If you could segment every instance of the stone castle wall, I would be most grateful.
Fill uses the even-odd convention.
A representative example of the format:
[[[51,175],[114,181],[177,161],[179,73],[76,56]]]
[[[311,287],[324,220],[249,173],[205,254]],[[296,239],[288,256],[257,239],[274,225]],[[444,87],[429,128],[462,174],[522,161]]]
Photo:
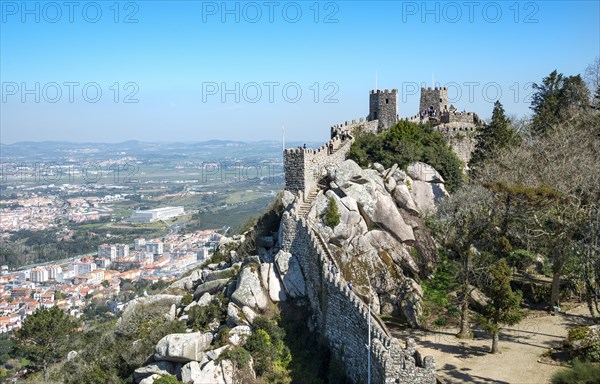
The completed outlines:
[[[447,142],[456,154],[458,158],[466,164],[470,161],[471,157],[476,145],[476,141],[477,127],[472,124],[464,123],[454,123],[450,124],[442,124],[434,128],[443,134]]]
[[[358,119],[359,120],[354,119],[350,121],[345,121],[344,123],[338,124],[331,126],[331,136],[332,138],[340,134],[345,132],[352,135],[354,131],[359,128],[364,132],[378,133],[378,120],[369,121],[362,117]]]
[[[290,212],[285,212],[282,219],[281,242],[282,249],[292,254],[298,260],[305,278],[307,294],[318,330],[326,337],[332,350],[344,363],[347,375],[356,383],[363,383],[367,381],[367,349],[369,329],[369,316],[372,337],[371,364],[372,383],[397,383],[436,384],[434,360],[429,357],[423,359],[416,350],[414,341],[409,339],[403,349],[398,340],[391,337],[384,324],[377,315],[369,311],[368,306],[350,289],[339,273],[332,273],[329,266],[335,264],[335,260],[330,256],[322,239],[312,230],[309,222],[305,218],[297,216],[295,205]]]
[[[284,156],[285,189],[293,193],[300,192],[305,198],[309,192],[316,188],[318,182],[326,174],[326,170],[329,165],[338,164],[344,161],[352,143],[353,139],[348,139],[344,140],[338,135],[316,150],[309,148],[285,149]],[[329,154],[328,146],[333,143],[334,153]]]

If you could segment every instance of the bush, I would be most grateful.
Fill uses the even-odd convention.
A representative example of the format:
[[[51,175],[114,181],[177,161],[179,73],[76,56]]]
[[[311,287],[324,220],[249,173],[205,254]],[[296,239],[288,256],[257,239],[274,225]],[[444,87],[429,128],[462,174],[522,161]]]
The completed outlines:
[[[226,306],[216,299],[215,299],[205,306],[196,305],[191,308],[188,313],[188,320],[187,322],[188,326],[196,331],[201,331],[206,330],[209,324],[216,319],[220,322],[226,311]]]
[[[519,271],[523,271],[535,263],[536,258],[535,254],[523,249],[517,249],[519,250],[511,251],[507,259],[508,262],[511,267],[515,267]]]
[[[169,375],[164,375],[154,381],[154,384],[179,384],[181,383],[175,376]]]
[[[236,345],[235,347],[230,348],[223,352],[219,358],[219,361],[225,359],[231,360],[239,370],[240,369],[247,366],[251,360],[251,356],[249,352],[245,349]]]
[[[185,294],[182,298],[181,304],[184,306],[190,305],[193,300],[193,295],[188,293],[189,294]]]
[[[600,366],[590,363],[585,363],[574,360],[573,368],[555,373],[551,380],[552,384],[600,384]]]
[[[596,325],[591,327],[581,326],[583,327],[576,327],[569,330],[567,342],[572,349],[572,353],[575,358],[584,361],[596,363],[600,362],[600,326]]]
[[[329,198],[328,205],[325,211],[322,216],[325,224],[331,228],[333,228],[340,223],[340,216],[338,208],[334,198]]]
[[[260,376],[264,376],[269,383],[289,382],[289,373],[287,368],[291,360],[291,356],[289,348],[284,344],[285,330],[274,322],[263,316],[257,316],[253,322],[254,331],[248,338],[246,342],[245,347],[250,353],[253,359],[255,372]]]

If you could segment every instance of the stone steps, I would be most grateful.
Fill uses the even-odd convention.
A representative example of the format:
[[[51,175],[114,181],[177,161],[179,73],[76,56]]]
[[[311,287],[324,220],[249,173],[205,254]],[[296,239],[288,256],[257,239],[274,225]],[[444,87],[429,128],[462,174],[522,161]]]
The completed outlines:
[[[311,208],[312,202],[317,195],[318,194],[318,190],[312,190],[308,195],[305,201],[299,206],[298,210],[298,214],[303,217],[306,217]]]

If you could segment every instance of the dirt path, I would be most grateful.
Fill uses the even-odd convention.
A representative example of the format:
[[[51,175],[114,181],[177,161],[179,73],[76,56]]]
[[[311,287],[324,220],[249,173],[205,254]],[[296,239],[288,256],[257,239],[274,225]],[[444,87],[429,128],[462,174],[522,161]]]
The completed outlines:
[[[456,338],[457,329],[447,328],[434,331],[402,331],[390,329],[393,334],[403,340],[408,335],[416,339],[418,349],[423,356],[431,355],[435,358],[438,375],[447,383],[503,383],[518,384],[549,383],[552,375],[562,368],[538,362],[541,355],[550,348],[560,346],[567,333],[568,327],[589,323],[590,318],[586,305],[580,305],[558,316],[543,315],[538,317],[526,319],[517,325],[503,330],[500,337],[501,354],[493,355],[489,353],[491,342],[490,337],[477,331],[473,340],[461,340]]]

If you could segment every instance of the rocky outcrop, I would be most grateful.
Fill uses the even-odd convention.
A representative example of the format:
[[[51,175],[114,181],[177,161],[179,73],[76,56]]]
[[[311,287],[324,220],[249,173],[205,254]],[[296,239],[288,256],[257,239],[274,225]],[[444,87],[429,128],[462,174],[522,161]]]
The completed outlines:
[[[204,295],[206,293],[215,294],[223,290],[229,281],[229,279],[218,279],[220,280],[215,280],[208,282],[202,284],[197,287],[194,293],[194,298],[197,299]]]
[[[247,306],[254,309],[265,310],[268,304],[268,299],[261,285],[261,282],[257,270],[258,269],[256,265],[244,267],[239,275],[236,289],[231,296],[231,300],[240,307]]]
[[[204,355],[204,351],[210,346],[213,339],[213,334],[209,332],[205,333],[195,332],[193,333],[175,334],[171,334],[164,337],[157,343],[154,356],[155,360],[160,361],[167,361],[183,363],[191,361],[200,361]]]
[[[179,305],[182,299],[182,297],[178,295],[159,294],[155,295],[141,297],[134,299],[129,302],[125,308],[121,317],[121,322],[126,322],[133,314],[137,310],[141,307],[160,307],[164,308],[165,314],[168,314],[172,305]]]
[[[298,261],[289,252],[279,251],[275,257],[275,264],[281,278],[283,286],[288,295],[293,298],[298,297],[306,296],[306,288],[304,278]]]
[[[331,189],[317,195],[308,214],[308,220],[328,244],[345,279],[352,282],[360,296],[372,286],[375,295],[372,299],[377,312],[402,314],[411,325],[417,326],[421,311],[422,292],[418,283],[422,277],[432,273],[436,256],[436,247],[421,218],[435,208],[435,203],[446,194],[442,176],[432,167],[423,163],[411,164],[405,172],[394,165],[388,169],[376,164],[370,169],[361,169],[353,160],[346,160],[337,166],[327,168]],[[331,228],[324,225],[322,219],[330,199],[335,201],[338,208],[340,220],[339,224]]]
[[[261,266],[261,278],[263,285],[268,292],[270,300],[275,303],[287,300],[287,296],[278,275],[273,263],[262,263]]]
[[[133,376],[136,383],[138,383],[144,379],[155,374],[160,375],[173,375],[176,371],[175,366],[172,362],[166,361],[157,361],[146,366],[138,368],[134,371]]]

